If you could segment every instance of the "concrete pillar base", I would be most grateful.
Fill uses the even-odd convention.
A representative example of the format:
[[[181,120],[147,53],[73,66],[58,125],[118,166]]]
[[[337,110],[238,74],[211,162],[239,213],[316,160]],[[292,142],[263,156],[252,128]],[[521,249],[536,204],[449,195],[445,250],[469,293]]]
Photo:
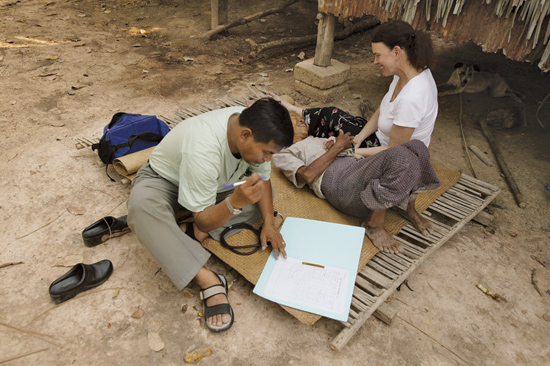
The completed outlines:
[[[308,59],[297,64],[294,69],[295,83],[295,89],[299,92],[310,97],[324,101],[339,93],[347,91],[346,82],[350,74],[351,69],[350,66],[333,59],[329,67],[321,67],[313,65],[314,59]]]
[[[304,95],[308,97],[321,102],[326,103],[330,101],[347,93],[348,89],[348,84],[342,84],[332,87],[328,89],[320,89],[309,85],[298,80],[295,80],[295,90]]]

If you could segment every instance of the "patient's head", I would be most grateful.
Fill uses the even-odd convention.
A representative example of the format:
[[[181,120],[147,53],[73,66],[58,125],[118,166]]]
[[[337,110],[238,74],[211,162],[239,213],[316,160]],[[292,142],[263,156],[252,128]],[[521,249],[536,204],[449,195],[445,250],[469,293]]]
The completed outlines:
[[[299,114],[295,112],[290,112],[290,115],[294,130],[294,138],[293,143],[295,143],[305,139],[308,135],[308,131],[309,127],[302,116]]]

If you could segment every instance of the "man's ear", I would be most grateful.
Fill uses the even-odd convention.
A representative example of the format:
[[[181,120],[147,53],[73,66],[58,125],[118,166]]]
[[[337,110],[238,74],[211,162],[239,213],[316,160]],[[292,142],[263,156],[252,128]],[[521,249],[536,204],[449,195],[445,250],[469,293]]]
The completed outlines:
[[[253,138],[253,134],[251,130],[248,128],[245,127],[241,129],[240,136],[239,136],[242,142],[243,142],[249,139],[249,138]]]

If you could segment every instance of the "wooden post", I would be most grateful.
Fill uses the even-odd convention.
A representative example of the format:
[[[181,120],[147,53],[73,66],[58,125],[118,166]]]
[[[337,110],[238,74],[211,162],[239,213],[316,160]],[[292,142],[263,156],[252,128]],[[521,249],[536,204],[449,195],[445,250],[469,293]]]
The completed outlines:
[[[228,0],[211,0],[211,29],[214,29],[220,25],[227,23],[228,19]]]
[[[283,12],[285,8],[299,1],[300,0],[289,0],[277,8],[275,8],[262,12],[257,13],[249,16],[238,19],[228,23],[227,20],[227,15],[226,17],[225,24],[216,26],[212,29],[201,36],[202,40],[210,40],[213,35],[218,34],[230,28],[244,24],[245,24],[259,18],[273,14],[279,13]],[[224,1],[226,4],[228,0],[220,0],[216,1],[212,0],[212,4]],[[213,10],[215,5],[212,5]],[[219,21],[222,21],[220,16]],[[214,14],[214,10],[211,12]]]
[[[330,65],[333,49],[336,19],[335,15],[320,13],[316,16],[319,20],[316,50],[315,49],[314,66],[325,67],[331,66]]]
[[[483,133],[487,139],[492,149],[496,159],[513,194],[517,203],[520,208],[525,208],[526,206],[524,201],[523,196],[519,189],[513,176],[495,140],[490,131],[486,121],[482,120],[481,119],[480,124]]]
[[[397,314],[397,310],[394,305],[390,302],[385,302],[379,306],[373,314],[373,316],[387,325],[391,325],[393,321],[393,320]]]

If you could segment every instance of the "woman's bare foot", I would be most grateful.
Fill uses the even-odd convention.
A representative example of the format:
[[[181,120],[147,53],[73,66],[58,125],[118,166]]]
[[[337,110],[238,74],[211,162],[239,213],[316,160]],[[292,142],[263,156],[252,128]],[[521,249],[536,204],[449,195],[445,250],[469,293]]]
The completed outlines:
[[[179,224],[181,230],[182,230],[185,234],[188,229],[187,230],[187,225],[192,225],[193,229],[193,234],[196,240],[200,242],[201,243],[207,238],[209,234],[201,231],[198,229],[194,223],[185,223],[185,222]]]
[[[434,230],[433,226],[430,221],[423,217],[416,211],[415,206],[415,200],[413,200],[408,203],[407,209],[403,216],[412,223],[423,236],[428,237],[432,234]]]
[[[216,285],[221,283],[220,278],[214,273],[206,268],[202,267],[194,278],[197,284],[201,289],[205,289],[211,286]],[[231,314],[217,314],[207,319],[208,324],[217,326],[221,326],[231,321]],[[219,294],[206,299],[206,305],[210,307],[220,304],[224,304],[229,303],[227,297],[223,294]]]
[[[394,238],[385,230],[384,226],[385,210],[373,210],[367,217],[362,225],[366,230],[366,235],[373,243],[377,248],[384,252],[396,254],[405,252],[404,250]]]

